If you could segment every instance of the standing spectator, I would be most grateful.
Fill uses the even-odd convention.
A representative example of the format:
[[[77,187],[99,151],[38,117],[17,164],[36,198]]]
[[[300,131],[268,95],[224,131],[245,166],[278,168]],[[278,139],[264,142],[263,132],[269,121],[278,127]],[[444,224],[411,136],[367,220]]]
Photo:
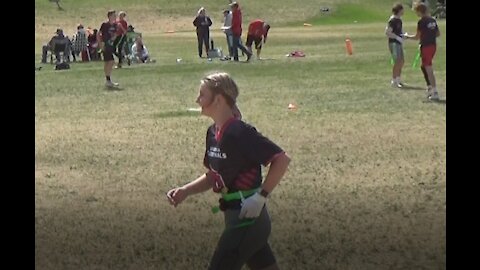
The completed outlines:
[[[197,38],[198,42],[198,52],[200,59],[202,56],[202,46],[204,43],[205,47],[207,56],[208,56],[208,51],[210,50],[209,45],[209,28],[212,24],[212,22],[210,18],[206,15],[206,11],[204,7],[201,7],[198,11],[195,19],[192,24],[196,27]]]
[[[93,29],[93,33],[89,34],[88,39],[87,37],[88,42],[88,46],[91,59],[92,60],[100,60],[101,55],[100,54],[98,50],[98,44],[97,37],[98,29]]]
[[[118,63],[116,67],[114,68],[121,68],[123,59],[122,53],[123,46],[125,42],[126,35],[128,24],[126,20],[125,21],[126,13],[127,12],[121,11],[120,11],[116,22],[117,26],[117,30],[116,34],[117,36],[114,42],[116,50],[117,50]]]
[[[232,24],[232,12],[229,10],[224,10],[223,14],[224,16],[224,24],[222,28],[222,29],[226,36],[229,55],[226,59],[230,60],[233,55],[233,38],[231,26]]]
[[[255,46],[257,53],[257,59],[260,59],[260,55],[263,43],[266,43],[268,32],[270,28],[270,25],[262,20],[261,19],[257,19],[257,20],[252,21],[249,25],[246,44],[247,47],[250,52],[252,51],[252,46],[253,42],[255,42]]]
[[[242,14],[238,3],[233,1],[230,5],[232,9],[232,26],[231,26],[233,38],[233,53],[234,61],[239,61],[238,56],[238,48],[240,48],[243,53],[247,54],[247,61],[249,61],[252,55],[253,54],[249,51],[241,44],[240,43],[242,31]]]
[[[76,56],[80,56],[78,55],[87,49],[88,42],[84,28],[82,24],[77,25],[77,32],[73,40],[73,46],[72,53],[73,61],[76,61]]]
[[[98,33],[97,34],[97,40],[99,43],[99,47],[103,53],[104,66],[104,70],[106,81],[105,86],[109,88],[116,87],[120,84],[111,81],[111,74],[113,67],[114,63],[114,59],[113,54],[115,50],[114,41],[116,37],[117,29],[115,21],[116,19],[116,10],[110,10],[107,14],[108,20],[102,24]]]

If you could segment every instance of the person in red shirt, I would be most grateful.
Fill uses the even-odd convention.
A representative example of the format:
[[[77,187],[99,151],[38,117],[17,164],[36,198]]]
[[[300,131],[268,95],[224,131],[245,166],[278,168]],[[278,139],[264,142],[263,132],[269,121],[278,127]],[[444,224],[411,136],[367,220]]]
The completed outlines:
[[[420,40],[420,51],[422,62],[421,68],[427,85],[427,98],[430,100],[439,100],[438,92],[436,86],[436,80],[434,74],[432,61],[436,51],[436,38],[441,35],[436,20],[429,15],[427,6],[421,2],[415,8],[416,13],[420,18],[417,25],[417,31],[415,35],[405,35],[405,37],[409,39]]]
[[[257,59],[260,59],[260,55],[263,43],[266,43],[267,37],[268,32],[270,28],[270,25],[262,20],[258,19],[253,21],[249,24],[246,45],[250,52],[251,50],[252,52],[252,46],[253,42],[255,43],[255,47],[257,51]]]
[[[126,35],[128,24],[126,20],[125,21],[126,13],[127,12],[121,11],[120,11],[118,15],[118,19],[116,20],[117,28],[116,38],[114,42],[117,51],[118,63],[118,65],[114,68],[121,68],[122,66],[122,49],[126,39],[125,33]]]
[[[238,56],[238,48],[240,48],[247,56],[247,61],[249,61],[252,55],[252,53],[240,43],[242,31],[242,15],[241,11],[237,2],[233,2],[230,4],[232,11],[232,26],[231,26],[233,38],[233,53],[234,61],[239,61]]]

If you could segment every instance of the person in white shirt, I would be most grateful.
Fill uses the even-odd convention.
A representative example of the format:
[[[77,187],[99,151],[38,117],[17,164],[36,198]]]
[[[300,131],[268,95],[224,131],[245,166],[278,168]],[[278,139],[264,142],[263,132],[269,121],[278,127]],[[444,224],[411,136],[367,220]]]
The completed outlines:
[[[233,55],[233,36],[231,28],[232,22],[232,12],[229,10],[224,10],[223,14],[224,16],[224,24],[222,28],[223,31],[226,35],[228,50],[229,52],[229,56],[225,58],[227,59],[230,59]]]
[[[147,47],[144,44],[141,37],[137,37],[136,41],[135,42],[132,46],[131,51],[134,57],[134,59],[137,59],[140,63],[140,61],[143,63],[147,62],[149,59],[149,55]]]

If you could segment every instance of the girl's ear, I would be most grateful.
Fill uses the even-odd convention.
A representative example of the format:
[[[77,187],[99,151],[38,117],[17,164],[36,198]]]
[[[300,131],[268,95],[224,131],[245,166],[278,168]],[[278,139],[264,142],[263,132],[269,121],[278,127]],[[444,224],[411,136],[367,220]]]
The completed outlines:
[[[221,95],[218,94],[214,96],[214,103],[217,107],[219,105],[221,101],[220,102]]]

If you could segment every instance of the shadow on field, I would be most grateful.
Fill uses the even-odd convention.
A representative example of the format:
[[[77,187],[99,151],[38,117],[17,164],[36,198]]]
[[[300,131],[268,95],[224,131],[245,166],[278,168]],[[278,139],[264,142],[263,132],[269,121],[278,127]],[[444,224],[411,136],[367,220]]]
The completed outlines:
[[[124,88],[118,87],[111,87],[105,86],[105,90],[110,91],[108,92],[120,91],[124,90]]]
[[[446,99],[442,99],[438,100],[425,100],[424,103],[432,103],[441,104],[445,104],[446,106]]]
[[[170,111],[153,114],[154,118],[163,118],[180,117],[199,116],[200,114],[199,112],[184,110],[181,110],[177,111]]]
[[[424,87],[416,86],[405,84],[404,85],[402,88],[402,90],[425,90],[426,88]]]

